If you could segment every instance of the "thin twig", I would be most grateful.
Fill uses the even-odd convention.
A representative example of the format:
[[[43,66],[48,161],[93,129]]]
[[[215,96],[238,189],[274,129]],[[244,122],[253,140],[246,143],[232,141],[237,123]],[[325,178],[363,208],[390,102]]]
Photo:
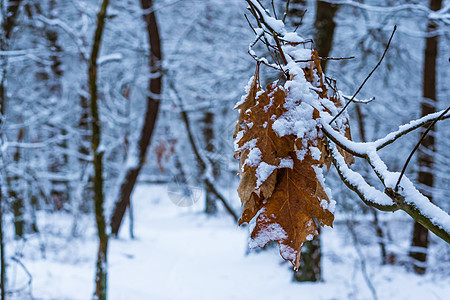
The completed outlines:
[[[282,19],[283,23],[284,23],[289,11],[290,0],[287,0],[285,11]]]
[[[274,3],[274,2],[275,1],[271,0],[272,9],[274,14],[274,16],[277,20],[278,19],[275,8]]]
[[[353,59],[356,57],[352,56],[350,57],[321,57],[312,59],[302,60],[297,60],[295,61],[296,63],[301,62],[307,62],[321,60],[344,60]]]
[[[16,256],[12,256],[11,259],[11,260],[15,262],[24,270],[28,277],[28,281],[26,285],[24,287],[13,290],[9,290],[8,293],[9,294],[11,295],[12,294],[18,293],[24,290],[28,287],[29,288],[31,288],[33,277],[32,275],[26,267]]]
[[[366,261],[364,256],[359,245],[359,243],[356,232],[354,231],[353,226],[354,223],[352,219],[352,221],[347,220],[347,226],[350,232],[353,239],[355,249],[360,259],[361,265],[361,270],[364,278],[371,293],[374,300],[378,299],[377,295],[376,290],[373,285],[367,272]]]
[[[393,37],[397,28],[397,26],[395,25],[387,45],[381,58],[375,67],[369,74],[365,79],[356,92],[350,100],[346,104],[342,109],[330,122],[330,124],[336,120],[346,109],[349,105],[349,104],[353,102],[354,99],[368,80],[372,75],[381,63],[383,60],[388,50]]]
[[[264,60],[259,58],[253,54],[252,54],[250,50],[248,52],[251,57],[256,61],[261,63],[267,66],[276,70],[284,72],[283,71],[283,70],[278,67],[268,63],[268,62]]]
[[[368,99],[361,100],[354,98],[353,101],[355,103],[366,104],[371,102],[375,100],[375,97],[372,97]],[[348,100],[352,99],[351,98],[341,94],[344,99]]]
[[[246,14],[244,14],[245,19],[247,20],[248,24],[254,33],[256,36],[257,34],[255,30],[251,24],[251,23],[248,18]]]
[[[303,24],[303,19],[306,14],[308,10],[306,9],[305,8],[303,15],[301,17],[300,21],[294,30],[295,33],[302,24]]]
[[[398,188],[402,178],[411,159],[416,150],[417,150],[425,137],[431,129],[436,123],[438,121],[450,110],[450,105],[441,115],[432,122],[423,134],[420,139],[411,152],[404,165],[397,182],[394,191],[398,193]]]
[[[287,61],[281,46],[281,44],[275,32],[273,32],[273,37],[275,41],[278,48],[279,53],[283,61],[284,65],[287,65]]]

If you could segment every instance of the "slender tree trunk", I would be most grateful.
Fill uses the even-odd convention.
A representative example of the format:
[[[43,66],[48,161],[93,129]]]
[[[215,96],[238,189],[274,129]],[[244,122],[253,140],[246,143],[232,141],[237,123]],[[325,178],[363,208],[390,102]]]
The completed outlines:
[[[108,237],[106,230],[106,224],[103,205],[104,204],[103,177],[103,158],[104,150],[101,146],[101,122],[98,109],[98,91],[97,78],[98,72],[97,61],[99,54],[105,22],[109,0],[103,0],[97,18],[97,25],[94,36],[92,50],[89,63],[89,69],[88,74],[89,78],[90,104],[91,119],[92,133],[91,148],[93,155],[94,177],[94,197],[96,220],[99,240],[99,244],[97,260],[95,297],[100,300],[105,300],[107,297],[107,259]]]
[[[59,44],[58,39],[59,39],[58,32],[50,28],[48,28],[45,32],[46,39],[51,53],[50,58],[51,64],[50,68],[51,72],[46,76],[47,80],[43,83],[48,87],[50,97],[56,97],[61,100],[62,94],[62,87],[61,80],[63,76],[63,71],[61,68],[62,63],[60,59],[60,55],[63,50]],[[69,202],[70,192],[70,186],[66,180],[52,180],[50,194],[57,210],[63,209],[64,203]],[[68,158],[67,154],[51,153],[49,161],[51,162],[49,168],[50,172],[55,173],[60,173],[68,166]],[[55,9],[56,4],[55,0],[51,0],[48,7],[50,19],[55,19],[57,16]],[[66,133],[64,129],[55,128],[56,134],[66,135]],[[65,149],[68,148],[67,142],[63,141],[58,146]]]
[[[1,27],[2,31],[0,34],[0,51],[6,51],[9,47],[9,41],[19,10],[22,0],[17,0],[12,2],[4,0],[0,0],[0,13],[3,14]],[[6,299],[6,266],[4,242],[3,229],[3,193],[1,184],[4,182],[0,179],[0,264],[1,262],[0,271],[0,286],[1,290],[0,292],[1,300]],[[8,61],[6,56],[1,57],[0,84],[0,145],[2,144],[4,132],[3,131],[3,120],[5,116],[6,108],[6,78]]]
[[[145,163],[147,151],[150,144],[152,135],[154,130],[159,108],[160,98],[162,87],[162,72],[161,68],[162,56],[162,52],[158,26],[155,12],[153,10],[153,0],[140,0],[142,10],[144,11],[143,18],[146,24],[150,49],[150,56],[149,60],[150,74],[148,89],[147,104],[147,108],[144,122],[138,142],[136,151],[130,151],[131,156],[136,156],[129,160],[132,164],[127,166],[127,171],[121,184],[119,193],[111,219],[111,231],[114,236],[117,236],[127,207],[130,202],[130,198],[140,172]]]
[[[437,99],[436,94],[436,62],[438,55],[438,36],[427,37],[426,40],[423,75],[423,98],[421,104],[421,110],[422,116],[435,112]],[[434,176],[433,171],[434,159],[430,152],[435,151],[435,137],[434,128],[423,140],[421,144],[423,151],[419,147],[418,156],[418,162],[419,168],[418,181],[420,185],[428,187],[420,191],[432,201],[432,195],[431,191],[434,185]],[[429,241],[428,230],[415,221],[414,225],[412,241],[412,248],[409,254],[414,260],[413,264],[415,272],[423,275],[426,271],[427,250]],[[431,0],[429,4],[431,10],[436,11],[440,9],[442,5],[442,0]],[[438,28],[434,21],[428,20],[427,33],[435,31]]]
[[[8,196],[12,201],[12,209],[14,217],[14,221],[15,235],[17,239],[22,238],[24,234],[25,224],[25,220],[24,216],[25,210],[24,200],[23,196],[24,196],[22,189],[21,191],[22,184],[21,179],[17,174],[12,176],[8,176],[7,180],[8,188]],[[13,156],[13,160],[17,167],[19,167],[21,152],[18,146]],[[22,128],[18,131],[17,141],[20,142],[23,140],[24,133],[24,129]]]
[[[204,113],[203,121],[203,130],[202,130],[205,146],[205,151],[209,154],[213,154],[215,150],[214,147],[214,123],[215,115],[212,111],[208,111]],[[217,210],[216,198],[210,186],[205,186],[205,213],[211,215],[215,214]],[[205,0],[205,18],[204,23],[205,33],[207,33],[211,27],[211,23],[213,22],[212,9],[213,9],[209,0]],[[212,160],[210,160],[212,168],[213,166],[212,174],[214,178],[217,178],[219,169],[218,170],[219,165]],[[205,42],[209,44],[213,44],[213,40],[210,36],[206,35]],[[200,170],[201,173],[204,174],[206,170]],[[210,155],[205,159],[210,159]]]
[[[324,57],[328,56],[332,49],[334,33],[336,25],[334,18],[336,14],[338,6],[333,4],[317,0],[316,5],[316,16],[314,24],[315,30],[314,40],[316,48],[320,56]],[[327,62],[326,60],[321,62],[323,71],[325,72]]]
[[[1,300],[7,299],[5,298],[6,276],[6,267],[4,243],[3,228],[3,201],[1,185],[1,180],[0,183],[0,265],[1,263],[0,270],[0,278]]]
[[[325,2],[317,1],[316,11],[315,28],[315,34],[314,39],[317,50],[320,56],[328,57],[331,50],[335,27],[334,17],[337,10],[336,6]],[[294,271],[293,279],[300,282],[307,281],[319,281],[322,279],[321,268],[321,250],[320,235],[315,237],[312,241],[305,242],[302,248],[302,252],[299,271]],[[323,71],[325,72],[327,60],[321,62]]]
[[[6,1],[2,0],[2,11],[7,13],[3,16],[2,29],[2,33],[0,50],[5,51],[9,50],[9,43],[22,0],[12,1]],[[22,196],[17,190],[18,182],[19,178],[16,176],[9,177],[8,173],[6,183],[8,186],[8,196],[12,198],[12,208],[14,216],[14,224],[16,235],[16,237],[22,237],[24,225],[23,210],[24,206]],[[6,101],[7,95],[6,88],[7,80],[6,82],[7,66],[8,64],[6,55],[1,58],[2,71],[0,82],[0,114],[5,117],[6,107]],[[19,156],[15,156],[16,159]]]
[[[213,126],[214,122],[214,114],[210,112],[206,112],[203,121],[204,125],[203,132],[204,140],[206,145],[205,150],[210,154],[214,153],[214,146],[213,142],[214,138],[214,130]],[[205,186],[206,197],[206,201],[205,210],[206,214],[210,214],[211,215],[216,213],[217,211],[216,198],[213,192],[209,186]],[[216,177],[218,170],[218,166],[212,160],[211,164],[213,168],[213,176]],[[201,170],[203,174],[206,170]]]

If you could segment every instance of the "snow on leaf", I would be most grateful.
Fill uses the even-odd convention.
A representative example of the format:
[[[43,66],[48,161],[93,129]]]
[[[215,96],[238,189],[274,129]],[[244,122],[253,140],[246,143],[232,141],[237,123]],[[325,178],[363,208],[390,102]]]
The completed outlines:
[[[282,236],[280,235],[266,241],[276,240],[283,247],[279,249],[283,258],[291,261],[295,267],[299,267],[300,249],[304,242],[308,240],[308,236],[318,235],[317,227],[314,218],[318,220],[319,224],[331,226],[334,219],[333,215],[328,209],[324,209],[322,201],[330,202],[323,188],[317,178],[313,166],[320,162],[313,160],[309,154],[302,162],[294,158],[294,165],[293,169],[285,168],[278,170],[277,182],[273,193],[264,206],[265,210],[257,217],[255,228],[251,234],[252,240],[261,240],[260,236],[264,236],[273,224],[278,224],[287,235]],[[291,256],[294,252],[295,256]]]
[[[258,69],[245,101],[238,106],[241,111],[237,127],[236,155],[240,160],[240,170],[241,180],[238,191],[243,207],[239,224],[252,222],[250,246],[261,247],[270,241],[278,241],[281,256],[298,268],[301,248],[304,242],[312,239],[318,233],[317,226],[332,226],[335,202],[331,198],[331,191],[325,185],[322,166],[329,162],[329,151],[322,137],[320,116],[322,112],[335,114],[342,105],[338,98],[328,98],[328,92],[323,82],[320,61],[314,60],[301,67],[294,62],[294,57],[304,57],[306,53],[314,59],[318,58],[317,52],[301,49],[291,46],[285,47],[289,60],[287,68],[291,77],[282,87],[274,83],[268,85],[265,92],[258,85]],[[343,113],[339,130],[349,135],[347,115]]]

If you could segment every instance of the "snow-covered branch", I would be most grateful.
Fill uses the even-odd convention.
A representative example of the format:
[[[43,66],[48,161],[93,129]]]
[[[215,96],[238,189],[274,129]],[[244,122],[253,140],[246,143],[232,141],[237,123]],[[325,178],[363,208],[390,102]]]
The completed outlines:
[[[352,190],[356,192],[363,202],[380,210],[387,211],[403,210],[407,213],[415,220],[444,240],[450,243],[450,215],[432,203],[428,198],[421,194],[407,177],[403,176],[399,186],[398,192],[394,191],[400,172],[389,172],[387,167],[378,155],[377,150],[389,140],[391,144],[398,137],[399,133],[393,134],[391,138],[381,139],[381,142],[363,143],[356,143],[351,141],[331,128],[325,120],[329,118],[323,119],[323,131],[330,141],[329,145],[333,163],[337,170],[343,182]],[[343,157],[337,149],[336,145],[356,156],[362,157],[366,159],[386,188],[384,193],[376,189],[368,184],[359,173],[353,171],[346,165]],[[419,127],[437,118],[442,112],[432,114],[403,126],[398,130],[404,134],[412,131],[414,126]]]
[[[333,160],[333,164],[336,168],[340,177],[347,187],[356,192],[363,202],[368,205],[376,208],[383,211],[395,211],[399,209],[395,203],[386,195],[384,193],[369,185],[362,176],[361,174],[350,169],[345,162],[344,158],[339,152],[335,144],[333,143],[329,143],[330,151],[332,155]]]
[[[413,11],[417,12],[422,13],[430,20],[440,21],[446,24],[450,24],[450,4],[448,4],[439,10],[435,12],[426,6],[418,4],[410,4],[408,3],[389,7],[385,6],[380,6],[367,4],[363,3],[353,0],[321,0],[319,1],[335,4],[342,5],[346,5],[373,12],[390,14],[405,11]]]
[[[441,117],[444,110],[435,112],[416,120],[410,121],[408,124],[402,125],[396,130],[377,140],[372,142],[368,142],[364,143],[351,141],[333,129],[327,122],[330,118],[328,113],[321,113],[322,121],[322,128],[325,135],[342,148],[353,155],[359,157],[366,157],[366,151],[368,148],[372,149],[379,150],[391,144],[401,137],[421,127],[429,124],[438,119],[443,120],[450,118],[450,112]]]

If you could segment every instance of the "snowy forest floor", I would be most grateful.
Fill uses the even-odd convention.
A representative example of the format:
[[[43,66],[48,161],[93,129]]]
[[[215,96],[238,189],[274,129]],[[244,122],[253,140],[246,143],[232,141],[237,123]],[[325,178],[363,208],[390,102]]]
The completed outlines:
[[[140,185],[134,193],[135,239],[131,240],[128,233],[128,219],[123,225],[120,239],[111,239],[109,251],[109,278],[108,287],[109,299],[115,300],[124,299],[280,299],[374,299],[363,274],[361,260],[365,265],[370,282],[374,287],[379,299],[446,299],[450,293],[449,263],[441,260],[448,258],[449,246],[433,238],[430,253],[430,270],[426,276],[417,276],[400,264],[381,266],[376,238],[367,234],[367,228],[360,231],[366,234],[359,237],[359,246],[355,247],[344,218],[339,215],[334,229],[324,228],[322,236],[324,281],[319,283],[293,283],[291,265],[283,262],[276,247],[261,251],[247,253],[248,228],[238,228],[227,214],[209,218],[203,214],[201,201],[189,208],[179,208],[168,199],[166,185]],[[80,216],[79,234],[76,238],[71,235],[73,216],[63,213],[38,215],[41,234],[30,237],[27,241],[7,243],[8,258],[16,257],[19,261],[9,260],[8,275],[8,285],[10,290],[25,288],[11,295],[13,299],[92,299],[97,241],[94,221],[91,216]],[[402,217],[395,231],[396,253],[407,253],[411,224],[404,215],[396,214],[392,217]],[[358,247],[364,256],[362,260],[357,251]],[[30,272],[28,276],[18,261]],[[358,226],[370,226],[361,221]],[[29,277],[32,281],[28,286]]]

